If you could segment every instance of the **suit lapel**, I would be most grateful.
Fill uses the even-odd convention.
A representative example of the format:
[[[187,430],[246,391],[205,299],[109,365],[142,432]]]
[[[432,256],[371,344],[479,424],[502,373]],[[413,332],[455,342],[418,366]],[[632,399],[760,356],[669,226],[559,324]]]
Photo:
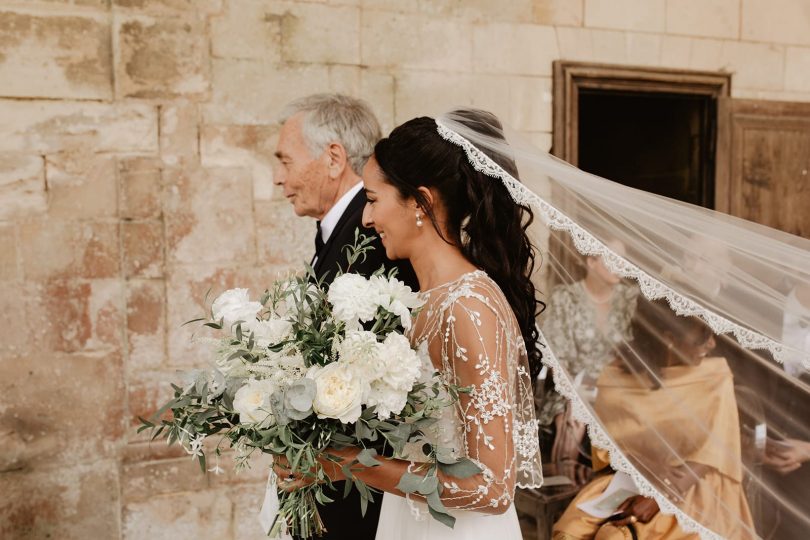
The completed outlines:
[[[346,229],[349,227],[353,228],[361,227],[361,221],[362,211],[366,201],[365,191],[361,190],[351,201],[341,216],[336,225],[318,256],[314,269],[316,276],[321,276],[324,271],[332,271],[332,279],[337,269],[337,260],[346,243],[344,240],[337,240],[342,238],[346,239]],[[350,236],[353,240],[353,229]]]

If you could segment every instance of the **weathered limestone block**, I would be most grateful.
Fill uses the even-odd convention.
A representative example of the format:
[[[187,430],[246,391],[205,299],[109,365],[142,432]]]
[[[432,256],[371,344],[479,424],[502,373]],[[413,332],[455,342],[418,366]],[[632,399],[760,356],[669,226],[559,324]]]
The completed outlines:
[[[193,538],[197,540],[220,540],[231,537],[232,504],[221,490],[197,490],[156,496],[142,502],[135,502],[124,505],[122,513],[123,540],[138,540],[146,538],[153,540],[175,540],[179,538]]]
[[[657,66],[661,64],[662,50],[662,39],[668,37],[655,34],[614,30],[567,27],[556,28],[561,59],[568,60],[623,64]]]
[[[420,0],[419,5],[419,12],[424,15],[458,19],[465,21],[478,22],[493,22],[530,23],[534,22],[534,8],[535,0],[515,0],[508,2],[492,2],[488,0]]]
[[[138,279],[127,281],[126,314],[126,328],[128,348],[127,353],[127,366],[129,371],[148,369],[155,369],[165,364],[166,356],[166,345],[165,284],[163,280],[144,280]]]
[[[583,24],[584,16],[584,0],[536,0],[534,3],[534,18],[533,23],[545,25],[580,26]]]
[[[127,366],[130,371],[140,369],[155,369],[165,364],[166,358],[166,292],[163,280],[148,280],[134,279],[127,282],[127,309],[126,313],[127,321]]]
[[[0,389],[4,397],[4,411],[0,424],[0,471],[37,469],[56,464],[64,466],[114,457],[124,428],[123,369],[120,355],[116,353],[90,354],[59,354],[38,349],[16,358],[0,357],[0,365],[5,375],[0,383]]]
[[[268,9],[264,17],[266,21],[278,21],[281,32],[281,59],[286,62],[338,63],[346,64],[358,64],[360,60],[360,36],[359,32],[360,12],[358,8],[349,6],[331,6],[315,3],[293,2],[275,2],[268,5]]]
[[[273,196],[273,169],[276,159],[274,155],[278,131],[277,125],[263,126],[209,126],[204,127],[200,138],[202,165],[206,167],[241,167],[250,169],[253,187],[253,196],[255,200],[270,200]]]
[[[116,224],[104,222],[82,222],[47,220],[32,220],[20,225],[20,233],[21,243],[26,247],[23,251],[23,268],[26,279],[42,280],[50,278],[108,278],[117,277],[119,270],[119,255],[118,228]]]
[[[557,40],[554,28],[549,26],[529,25],[521,25],[499,23],[476,26],[473,32],[473,56],[475,60],[473,66],[474,72],[493,73],[506,73],[522,75],[551,76],[552,61],[558,58]]]
[[[119,351],[123,347],[121,330],[124,324],[123,297],[124,293],[122,281],[113,279],[84,281],[65,279],[55,279],[33,285],[33,290],[26,294],[26,309],[29,338],[35,341],[39,347],[45,350],[72,352],[97,351]]]
[[[744,0],[741,5],[742,13],[742,20],[741,39],[769,43],[780,43],[805,46],[810,45],[810,10],[805,0]]]
[[[50,218],[69,219],[86,219],[112,217],[117,215],[118,196],[115,159],[111,156],[93,154],[91,149],[86,147],[47,156],[46,161],[46,179],[49,191],[48,214]]]
[[[239,265],[253,264],[255,260],[255,238],[252,211],[253,205],[252,194],[253,188],[250,176],[244,169],[228,168],[176,170],[164,170],[166,219],[167,227],[167,253],[170,261],[180,263],[218,262]]]
[[[162,106],[160,112],[160,151],[163,162],[170,166],[177,166],[183,163],[195,164],[199,162],[199,149],[198,145],[200,116],[197,103],[183,100],[178,100],[169,105]]]
[[[16,227],[11,223],[4,223],[0,222],[0,282],[5,281],[15,280],[20,277],[19,268],[19,263],[16,239]]]
[[[45,188],[44,157],[37,155],[29,155],[13,153],[0,154],[0,201],[0,220],[19,218],[44,213],[47,209],[47,193]]]
[[[272,62],[281,62],[282,25],[285,17],[272,8],[268,3],[254,0],[229,0],[227,9],[220,15],[211,19],[212,56],[219,58],[242,58],[259,59]]]
[[[36,15],[9,11],[0,11],[0,95],[6,97],[26,97],[108,99],[112,98],[112,63],[110,43],[110,25],[106,19],[93,17],[65,16]]]
[[[666,0],[584,0],[584,25],[588,27],[630,30],[638,30],[650,32],[664,32],[666,19]]]
[[[162,15],[167,14],[172,14],[187,13],[194,10],[204,14],[215,14],[220,12],[223,8],[224,0],[112,0],[113,6],[119,9]]]
[[[249,60],[230,60],[213,59],[212,103],[204,106],[204,121],[208,124],[237,124],[242,125],[275,123],[282,108],[287,102],[306,94],[329,91],[329,71],[326,66],[313,64],[281,65],[270,62]]]
[[[374,66],[393,66],[404,69],[430,69],[458,71],[471,71],[473,62],[470,41],[471,25],[457,21],[428,16],[395,13],[386,11],[364,10],[361,15],[360,39],[362,40],[361,61],[363,65]]]
[[[262,504],[264,497],[266,477],[266,469],[260,469],[264,474],[264,479],[260,482],[236,487],[228,490],[228,498],[234,505],[233,525],[234,529],[234,537],[243,540],[263,540],[267,537],[261,530],[256,516]]]
[[[107,459],[85,464],[73,464],[34,470],[18,471],[0,474],[0,490],[3,494],[4,504],[0,506],[0,537],[27,539],[51,538],[65,540],[111,539],[120,537],[120,513],[118,469],[115,460]]]
[[[23,353],[30,345],[28,316],[26,306],[32,293],[32,287],[23,285],[16,281],[5,281],[0,281],[0,326],[1,330],[0,335],[0,357],[11,357]]]
[[[297,217],[290,204],[285,200],[256,202],[255,218],[257,230],[257,239],[260,265],[264,268],[275,268],[277,272],[284,268],[295,270],[302,268],[304,264],[310,262],[314,253],[314,244],[315,226],[311,219]]]
[[[784,47],[779,45],[721,40],[693,39],[690,56],[690,66],[694,69],[719,70],[733,73],[733,87],[743,89],[780,90],[784,88],[785,52]]]
[[[785,89],[791,91],[810,92],[810,48],[802,47],[788,47],[786,55],[786,66]]]
[[[740,0],[669,0],[667,4],[666,29],[668,33],[699,36],[735,39],[739,38],[740,30]]]
[[[119,197],[120,217],[124,219],[155,219],[162,217],[162,206],[161,197],[163,192],[160,161],[154,158],[146,158],[134,157],[120,159],[118,165]]]
[[[509,115],[506,119],[512,128],[524,131],[543,131],[550,132],[552,128],[552,82],[550,78],[540,77],[516,77],[509,80]]]
[[[153,98],[173,98],[182,96],[200,98],[207,96],[210,86],[207,30],[204,20],[192,18],[161,18],[134,17],[122,19],[116,29],[120,58],[116,63],[117,94],[122,97]]]
[[[123,467],[122,486],[123,504],[142,503],[158,496],[175,494],[181,492],[205,491],[209,486],[209,477],[213,476],[202,472],[197,460],[185,455],[179,458],[163,459],[146,462],[138,462],[127,464]],[[164,445],[163,439],[154,443]]]
[[[428,71],[404,71],[396,75],[395,87],[396,91],[395,97],[396,125],[417,116],[439,114],[448,110],[454,106],[473,105],[473,77],[469,75]]]
[[[132,222],[124,221],[121,226],[122,261],[124,278],[159,278],[163,276],[164,270],[164,226],[162,221],[144,221]]]
[[[157,153],[157,112],[155,107],[139,104],[110,104],[77,102],[0,100],[0,152],[18,152],[47,154],[84,147],[92,149],[96,152]]]

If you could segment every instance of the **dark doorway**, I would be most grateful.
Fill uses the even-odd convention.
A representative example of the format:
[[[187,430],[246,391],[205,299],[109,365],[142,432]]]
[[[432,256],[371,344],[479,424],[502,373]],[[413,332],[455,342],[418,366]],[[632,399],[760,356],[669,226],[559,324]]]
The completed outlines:
[[[712,96],[654,92],[639,92],[596,89],[582,89],[579,94],[578,129],[579,167],[584,170],[629,186],[701,206],[714,208],[715,202],[714,163],[716,131],[716,100]]]

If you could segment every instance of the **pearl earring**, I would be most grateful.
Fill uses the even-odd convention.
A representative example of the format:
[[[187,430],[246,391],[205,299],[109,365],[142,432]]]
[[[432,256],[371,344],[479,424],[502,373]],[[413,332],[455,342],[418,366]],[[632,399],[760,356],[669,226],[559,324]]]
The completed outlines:
[[[416,215],[416,223],[417,227],[422,227],[423,225],[423,223],[421,213],[417,212]]]

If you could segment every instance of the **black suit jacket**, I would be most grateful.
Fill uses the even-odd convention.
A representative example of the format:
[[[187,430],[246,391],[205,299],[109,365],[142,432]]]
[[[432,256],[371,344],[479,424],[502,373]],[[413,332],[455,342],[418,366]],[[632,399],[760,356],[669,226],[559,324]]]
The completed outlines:
[[[411,265],[406,261],[392,261],[386,258],[385,250],[375,231],[362,226],[362,215],[366,200],[365,194],[362,190],[352,200],[336,225],[329,238],[319,253],[313,269],[317,278],[329,284],[341,269],[346,271],[348,264],[344,247],[354,245],[356,229],[368,236],[374,236],[373,249],[368,252],[365,260],[358,261],[351,267],[350,272],[370,276],[383,265],[387,271],[394,267],[398,268],[397,278],[409,286],[414,290],[418,290],[418,283]],[[360,496],[356,489],[352,489],[350,496],[343,500],[343,482],[337,484],[338,491],[328,495],[335,501],[324,506],[319,506],[321,517],[327,530],[322,538],[329,540],[342,540],[346,539],[371,540],[375,538],[383,494],[374,494],[375,501],[369,504],[364,518],[360,510]]]
[[[358,260],[349,271],[354,272],[368,277],[383,265],[387,271],[393,268],[398,268],[397,278],[414,290],[418,290],[418,283],[411,265],[406,261],[392,261],[386,258],[384,246],[374,230],[362,226],[362,215],[366,200],[365,193],[361,190],[352,200],[342,215],[324,246],[317,255],[314,270],[316,277],[330,284],[341,268],[345,271],[348,265],[345,248],[354,244],[356,229],[360,229],[361,234],[374,237],[372,245],[374,249],[367,252],[365,260]]]

